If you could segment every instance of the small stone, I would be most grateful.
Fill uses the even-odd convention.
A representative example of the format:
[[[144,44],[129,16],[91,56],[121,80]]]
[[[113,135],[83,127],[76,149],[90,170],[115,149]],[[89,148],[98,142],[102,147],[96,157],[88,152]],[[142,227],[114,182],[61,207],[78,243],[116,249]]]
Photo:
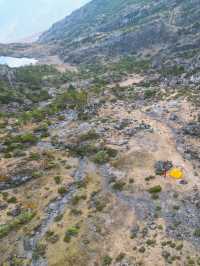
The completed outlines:
[[[0,210],[5,210],[8,206],[8,204],[4,203],[0,203]]]
[[[139,226],[140,225],[134,225],[132,229],[131,230],[131,238],[136,238],[138,234],[140,229]]]
[[[21,214],[21,208],[22,207],[18,206],[17,207],[9,212],[8,215],[15,217]]]
[[[146,247],[141,246],[143,247],[140,247],[138,251],[141,253],[144,253],[146,249],[144,248]]]
[[[187,181],[183,179],[183,181],[182,179],[179,183],[183,185],[187,185],[189,183]]]
[[[155,223],[151,223],[149,226],[150,229],[152,230],[156,230],[157,226]]]

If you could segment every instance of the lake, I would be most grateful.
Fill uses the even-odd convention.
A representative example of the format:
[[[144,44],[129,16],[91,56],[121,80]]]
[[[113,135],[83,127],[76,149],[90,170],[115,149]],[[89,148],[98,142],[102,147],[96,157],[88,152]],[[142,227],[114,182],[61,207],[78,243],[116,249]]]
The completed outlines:
[[[7,65],[12,68],[26,66],[31,65],[35,65],[38,61],[38,60],[31,58],[18,58],[12,57],[0,56],[0,65]]]

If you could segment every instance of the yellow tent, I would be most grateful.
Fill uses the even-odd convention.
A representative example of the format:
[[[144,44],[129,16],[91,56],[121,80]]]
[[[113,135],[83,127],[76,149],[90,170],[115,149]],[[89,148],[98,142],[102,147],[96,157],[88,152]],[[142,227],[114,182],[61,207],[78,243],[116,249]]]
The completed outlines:
[[[178,179],[176,180],[183,179],[183,171],[179,168],[172,168],[169,172],[169,176],[173,178],[174,179]]]

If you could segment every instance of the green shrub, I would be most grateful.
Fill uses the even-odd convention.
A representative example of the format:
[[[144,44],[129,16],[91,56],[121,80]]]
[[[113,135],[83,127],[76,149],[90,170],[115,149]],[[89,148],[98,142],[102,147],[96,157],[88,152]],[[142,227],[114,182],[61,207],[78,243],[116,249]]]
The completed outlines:
[[[62,186],[63,187],[59,187],[58,189],[58,193],[62,195],[66,193],[67,191],[67,189],[66,188]]]
[[[72,200],[72,204],[75,205],[79,203],[79,201],[83,199],[84,200],[87,198],[85,194],[83,193],[78,193],[74,196],[73,196]]]
[[[149,176],[145,178],[145,181],[149,181],[155,179],[155,176]]]
[[[8,192],[1,192],[2,196],[4,200],[8,200],[7,199],[9,195]]]
[[[4,266],[11,266],[9,265],[18,266],[24,266],[25,264],[25,259],[24,258],[20,258],[16,256],[15,256],[11,258],[10,257],[9,262],[5,262],[1,265]]]
[[[13,197],[7,199],[7,202],[10,203],[15,204],[17,201],[16,197],[13,196]]]
[[[122,253],[119,254],[116,259],[116,262],[121,262],[124,258],[126,255],[126,254],[122,252]]]
[[[102,266],[107,266],[111,264],[112,262],[112,258],[108,255],[107,255],[103,257]]]
[[[40,257],[44,257],[46,252],[46,248],[47,248],[46,244],[40,242],[36,244],[36,246],[33,251],[33,257],[34,259],[38,259]]]
[[[15,149],[13,152],[13,157],[21,157],[26,156],[26,153],[20,149]]]
[[[84,133],[83,132],[80,136],[80,141],[85,141],[90,140],[97,139],[99,136],[94,129],[89,130],[88,132]]]
[[[39,178],[43,176],[43,172],[39,171],[33,171],[32,174],[32,178]]]
[[[27,66],[19,68],[17,68],[15,73],[16,77],[16,80],[21,83],[24,83],[33,90],[38,90],[40,87],[42,83],[44,75],[45,76],[50,75],[57,74],[57,72],[52,66],[46,65],[37,65],[33,66]]]
[[[7,136],[4,142],[4,143],[7,147],[7,152],[11,151],[15,149],[21,149],[23,148],[23,144],[30,144],[32,145],[37,143],[38,139],[38,137],[31,133],[27,133],[23,134],[14,136]]]
[[[147,245],[150,246],[155,246],[156,242],[156,240],[150,239],[149,238],[146,242]]]
[[[95,209],[98,213],[99,212],[103,211],[103,210],[107,205],[107,204],[106,200],[102,199],[97,199],[94,201]]]
[[[38,138],[34,135],[31,133],[27,133],[23,135],[21,135],[15,140],[17,140],[18,138],[19,142],[26,143],[35,144],[38,140]]]
[[[79,227],[75,226],[70,227],[67,231],[66,231],[64,239],[65,242],[70,242],[71,238],[77,236],[79,232]]]
[[[114,190],[122,191],[125,185],[125,184],[126,183],[121,180],[117,181],[112,185],[112,187]]]
[[[7,151],[4,156],[4,158],[12,158],[12,154],[11,153]]]
[[[47,123],[43,123],[35,129],[34,130],[35,133],[44,133],[42,134],[47,133],[48,129],[48,124]]]
[[[140,60],[133,56],[125,57],[120,60],[120,61],[112,65],[111,68],[113,70],[116,72],[117,71],[121,73],[139,73],[145,71],[149,69],[151,65],[150,60]]]
[[[82,214],[82,211],[78,209],[72,208],[70,212],[72,214],[76,216],[78,216]]]
[[[57,97],[53,104],[54,105],[60,110],[64,109],[68,105],[70,108],[79,110],[83,110],[85,106],[86,106],[88,101],[88,97],[87,92],[83,91],[70,90],[66,92],[65,92]]]
[[[53,244],[57,242],[59,240],[59,236],[56,234],[55,233],[55,232],[48,230],[45,235],[45,239],[49,242]]]
[[[179,65],[175,65],[171,67],[163,67],[161,71],[162,75],[165,76],[178,76],[184,73],[185,71],[185,70],[184,66]]]
[[[200,228],[196,228],[198,229],[195,229],[194,234],[194,236],[200,238]]]
[[[80,144],[82,145],[77,145],[70,148],[71,153],[76,155],[79,156],[83,157],[84,156],[88,156],[97,152],[98,152],[98,148],[95,145],[91,144]]]
[[[79,188],[86,188],[89,182],[88,178],[87,177],[83,179],[75,182],[75,183],[77,187],[77,188],[81,189]]]
[[[63,217],[63,214],[59,214],[55,217],[54,221],[57,222],[61,221]]]
[[[141,253],[144,253],[146,250],[144,246],[141,247],[137,250]]]
[[[0,225],[0,239],[7,235],[8,235],[8,233],[12,230],[10,224],[4,224]]]
[[[178,250],[178,251],[183,249],[183,244],[181,243],[176,246],[176,250]]]
[[[158,186],[155,186],[151,188],[147,191],[149,191],[149,193],[153,194],[160,193],[162,191],[162,187],[160,185],[156,185]]]
[[[155,200],[159,199],[159,194],[157,193],[153,193],[152,195],[151,193],[151,197],[154,201]],[[155,213],[155,218],[158,218],[159,214],[157,213]]]
[[[56,184],[60,184],[61,182],[61,177],[60,176],[56,176],[55,175],[54,180]]]
[[[29,159],[31,160],[35,160],[36,161],[40,160],[41,157],[39,153],[33,152],[32,151],[29,155]]]
[[[98,152],[97,153],[93,158],[93,161],[96,163],[100,164],[104,164],[104,163],[108,162],[109,158],[109,155],[107,151],[103,150]]]
[[[23,225],[29,222],[35,215],[36,214],[30,211],[24,211],[22,213],[5,224],[0,225],[0,239],[6,236],[13,230],[15,230],[19,228]]]
[[[146,90],[144,92],[144,98],[147,99],[154,97],[156,94],[156,90],[150,89]]]

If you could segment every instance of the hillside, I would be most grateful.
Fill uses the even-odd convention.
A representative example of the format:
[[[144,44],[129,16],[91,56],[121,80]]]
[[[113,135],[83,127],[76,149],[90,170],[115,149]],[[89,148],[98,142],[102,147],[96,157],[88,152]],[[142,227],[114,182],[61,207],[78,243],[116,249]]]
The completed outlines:
[[[199,30],[199,26],[200,4],[198,0],[187,0],[181,1],[167,0],[160,0],[156,1],[148,0],[139,1],[135,0],[117,0],[113,1],[105,0],[93,0],[82,8],[74,12],[63,20],[57,23],[40,37],[40,43],[50,43],[54,44],[54,49],[65,61],[77,63],[85,61],[90,61],[96,58],[101,58],[105,56],[116,57],[123,55],[137,54],[146,52],[152,55],[158,54],[162,57],[176,57],[179,55],[184,58],[185,51],[193,55],[198,51],[200,41]]]
[[[188,0],[155,0],[94,0],[55,25],[48,31],[42,35],[39,42],[32,44],[20,44],[0,45],[0,55],[35,57],[40,62],[36,65],[14,68],[0,65],[0,266],[193,266],[200,266],[200,82],[199,16],[200,8],[200,1]]]

